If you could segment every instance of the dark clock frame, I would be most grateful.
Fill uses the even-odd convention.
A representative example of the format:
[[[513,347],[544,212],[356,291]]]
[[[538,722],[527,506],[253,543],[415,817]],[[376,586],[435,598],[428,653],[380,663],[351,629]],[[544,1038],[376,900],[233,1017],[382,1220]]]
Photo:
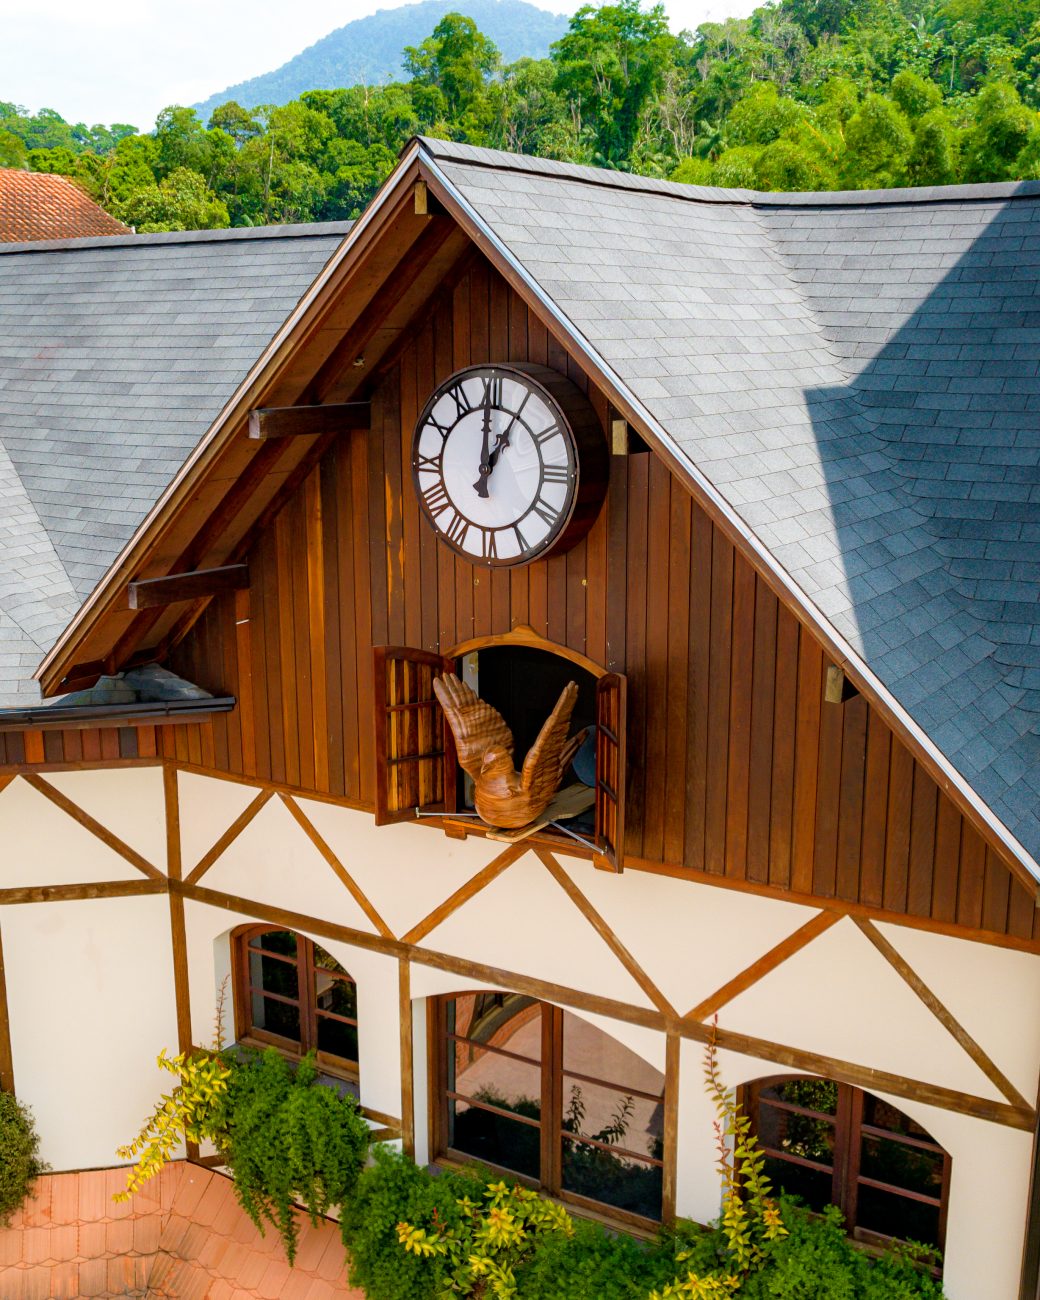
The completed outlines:
[[[600,512],[606,493],[609,476],[609,460],[604,433],[590,400],[573,381],[548,366],[522,362],[487,362],[467,366],[454,372],[439,384],[420,412],[412,438],[412,482],[422,513],[440,541],[462,559],[478,567],[516,569],[570,549],[586,535]],[[512,558],[479,557],[459,546],[436,526],[420,485],[418,470],[418,443],[420,432],[444,391],[472,374],[490,371],[517,378],[539,390],[548,407],[557,415],[561,431],[570,442],[576,468],[576,481],[560,524],[537,548]]]

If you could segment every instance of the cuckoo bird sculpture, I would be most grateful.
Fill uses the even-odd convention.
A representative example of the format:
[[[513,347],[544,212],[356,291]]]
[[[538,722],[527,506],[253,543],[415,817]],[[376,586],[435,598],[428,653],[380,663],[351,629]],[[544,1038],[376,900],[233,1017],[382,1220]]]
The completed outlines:
[[[490,825],[510,829],[522,828],[536,819],[551,803],[570,764],[585,737],[585,731],[568,738],[571,716],[579,693],[576,683],[568,682],[518,772],[513,764],[514,738],[501,714],[452,673],[435,679],[433,687],[455,739],[459,763],[474,781],[474,803],[479,816]]]

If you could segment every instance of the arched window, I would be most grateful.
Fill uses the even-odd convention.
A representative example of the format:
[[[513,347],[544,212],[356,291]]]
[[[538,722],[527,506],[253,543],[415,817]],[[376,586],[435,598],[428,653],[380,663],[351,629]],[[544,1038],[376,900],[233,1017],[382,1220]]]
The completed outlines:
[[[774,1186],[799,1196],[815,1211],[833,1203],[843,1211],[850,1236],[882,1247],[895,1239],[910,1239],[943,1250],[952,1159],[921,1126],[888,1102],[869,1093],[825,1078],[785,1078],[759,1080],[743,1089],[743,1102],[766,1157],[766,1171]]]
[[[434,1151],[447,1160],[474,1160],[506,1170],[568,1201],[588,1205],[640,1223],[662,1219],[664,1076],[660,1071],[601,1029],[561,1008],[510,993],[471,993],[437,999],[432,1021],[437,1086],[432,1090]]]
[[[307,938],[287,930],[253,925],[234,935],[234,980],[237,1040],[278,1047],[291,1056],[300,1056],[314,1049],[321,1068],[356,1078],[358,1067],[357,994],[354,980],[326,951]]]

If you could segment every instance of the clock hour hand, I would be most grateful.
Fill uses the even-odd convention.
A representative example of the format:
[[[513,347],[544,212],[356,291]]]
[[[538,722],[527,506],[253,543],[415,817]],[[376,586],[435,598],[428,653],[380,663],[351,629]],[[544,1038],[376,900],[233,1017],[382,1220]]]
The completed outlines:
[[[477,480],[473,486],[478,496],[486,499],[489,495],[488,479],[493,467],[490,457],[491,416],[490,385],[489,384],[484,395],[483,411],[482,448]]]
[[[510,445],[510,436],[513,429],[520,417],[530,394],[528,392],[524,398],[519,408],[513,416],[505,430],[499,434],[493,447],[486,459],[487,470],[485,475],[483,460],[481,466],[482,483],[487,487],[487,480],[496,465],[503,450]],[[482,492],[481,496],[486,496],[487,492]]]

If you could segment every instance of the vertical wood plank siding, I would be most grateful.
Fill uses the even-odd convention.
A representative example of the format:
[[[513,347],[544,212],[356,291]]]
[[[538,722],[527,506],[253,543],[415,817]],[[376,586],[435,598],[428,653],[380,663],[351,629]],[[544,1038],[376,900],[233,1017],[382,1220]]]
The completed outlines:
[[[414,499],[409,443],[418,411],[436,385],[462,364],[506,359],[554,364],[588,392],[587,379],[488,263],[478,258],[438,296],[374,383],[371,430],[342,435],[291,497],[250,553],[251,591],[217,597],[172,656],[171,668],[217,693],[237,695],[240,708],[204,723],[154,729],[147,743],[165,757],[312,789],[368,807],[374,805],[373,644],[408,644],[433,652],[522,623],[628,677],[628,790],[626,852],[631,857],[1017,937],[1040,940],[1033,901],[861,696],[839,706],[823,703],[823,652],[659,461],[647,453],[612,458],[609,498],[586,540],[569,552],[512,572],[476,569],[438,543]],[[64,744],[77,761],[124,756],[147,734],[110,731],[67,735]],[[55,755],[58,741],[27,733],[0,735],[0,768]],[[590,394],[606,429],[611,412],[600,393]]]

